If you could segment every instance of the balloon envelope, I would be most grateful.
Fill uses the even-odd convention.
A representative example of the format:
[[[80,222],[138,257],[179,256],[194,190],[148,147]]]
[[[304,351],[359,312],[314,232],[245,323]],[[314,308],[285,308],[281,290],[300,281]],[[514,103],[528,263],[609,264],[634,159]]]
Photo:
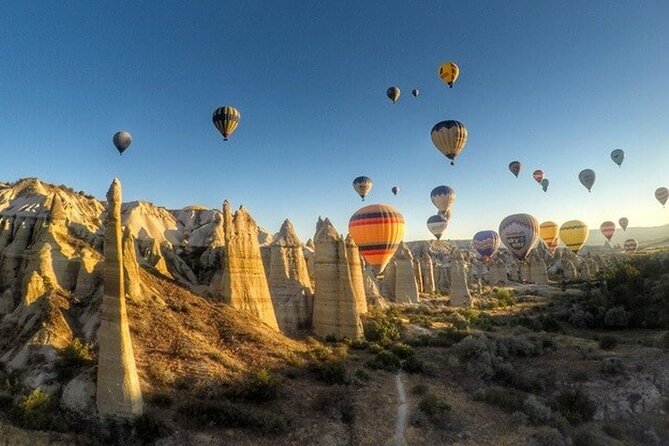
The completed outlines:
[[[619,224],[624,231],[626,231],[626,229],[628,226],[629,222],[627,218],[625,217],[623,217],[619,219]]]
[[[537,169],[533,172],[533,176],[534,180],[538,183],[542,183],[541,182],[544,176],[543,170]]]
[[[430,232],[439,240],[447,228],[448,224],[448,220],[443,214],[437,214],[432,216],[427,219],[427,227]]]
[[[497,232],[490,230],[480,231],[475,234],[472,241],[472,245],[481,257],[486,260],[493,256],[499,247],[500,245],[500,238]]]
[[[583,222],[579,220],[571,220],[566,222],[560,227],[559,236],[562,241],[570,251],[576,254],[584,244],[587,241],[589,233],[587,225]]]
[[[623,162],[625,157],[625,152],[620,149],[616,149],[611,152],[611,158],[616,164],[620,166]]]
[[[514,175],[517,178],[521,170],[522,166],[522,164],[518,161],[512,161],[509,165],[509,169]]]
[[[558,238],[559,226],[554,222],[550,221],[546,221],[541,223],[539,231],[540,231],[540,236],[552,254],[555,251],[559,244],[559,236]]]
[[[449,212],[450,208],[453,204],[456,198],[455,191],[451,187],[442,185],[434,188],[431,192],[431,201],[435,206],[441,213],[445,213]]]
[[[638,242],[634,239],[627,239],[624,243],[623,247],[626,253],[630,254],[634,254],[636,251],[638,247]]]
[[[388,98],[394,103],[395,103],[399,100],[401,93],[400,89],[397,87],[393,86],[393,87],[388,88],[386,93]]]
[[[420,95],[420,91],[417,89],[413,89],[411,92],[411,93],[414,97],[418,97]]]
[[[396,196],[398,194],[399,190],[400,189],[396,186],[394,186],[391,188],[391,192]]]
[[[461,122],[452,120],[438,122],[431,130],[431,138],[434,146],[450,160],[452,166],[454,160],[462,151],[467,141],[468,133],[466,128]]]
[[[591,169],[585,169],[580,172],[578,177],[580,182],[586,187],[589,192],[594,184],[596,176],[595,172]]]
[[[212,122],[222,135],[225,142],[232,135],[238,126],[241,118],[240,112],[235,107],[229,106],[223,106],[215,110],[212,116]]]
[[[664,206],[669,198],[669,189],[665,187],[661,187],[655,190],[655,198]]]
[[[452,88],[453,84],[454,84],[459,76],[460,71],[458,65],[453,62],[445,62],[440,65],[438,72],[438,75],[441,80]]]
[[[499,235],[501,240],[513,255],[519,260],[525,260],[533,248],[537,241],[539,236],[539,223],[534,217],[528,214],[515,214],[506,217],[500,224],[499,229]]]
[[[545,178],[541,180],[541,185],[544,192],[546,192],[550,183],[548,179]]]
[[[121,155],[130,145],[132,141],[132,137],[130,133],[125,131],[118,131],[113,136],[113,143]]]
[[[363,201],[368,193],[369,193],[373,186],[372,180],[368,177],[364,176],[359,176],[353,180],[353,187],[355,191],[359,194]]]
[[[396,210],[390,206],[378,204],[363,207],[354,213],[349,222],[349,233],[357,245],[361,254],[367,263],[373,266],[377,273],[381,273],[393,256],[404,236],[405,225],[403,216]]]
[[[610,241],[615,232],[616,228],[615,223],[610,221],[604,221],[600,226],[600,231],[605,237],[608,241]]]

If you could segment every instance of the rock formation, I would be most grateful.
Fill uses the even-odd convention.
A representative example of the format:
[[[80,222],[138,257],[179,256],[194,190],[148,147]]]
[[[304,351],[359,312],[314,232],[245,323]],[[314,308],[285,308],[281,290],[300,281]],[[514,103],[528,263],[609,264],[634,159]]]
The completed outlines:
[[[435,284],[433,262],[431,257],[426,250],[421,258],[421,268],[423,284],[423,292],[425,293],[434,294],[436,290]]]
[[[269,326],[278,330],[278,325],[272,302],[261,256],[258,238],[258,228],[255,222],[246,209],[242,207],[233,215],[229,201],[225,201],[223,207],[223,216],[225,243],[225,255],[221,283],[217,293],[227,304],[234,308],[252,313]]]
[[[368,310],[365,288],[363,277],[363,269],[360,254],[357,246],[349,233],[345,239],[346,255],[350,276],[351,283],[358,313],[361,316],[366,314]]]
[[[122,254],[125,294],[128,297],[132,299],[138,299],[141,295],[141,290],[139,274],[139,269],[134,238],[129,228],[127,226],[123,232],[122,245]]]
[[[578,270],[579,276],[581,280],[591,280],[591,273],[588,264],[585,260],[582,260],[578,266]]]
[[[316,335],[322,337],[333,336],[340,339],[346,337],[357,339],[363,337],[363,330],[360,318],[357,286],[354,283],[355,273],[351,272],[352,266],[360,267],[359,258],[349,260],[348,256],[352,251],[352,239],[349,243],[341,237],[328,219],[323,220],[319,219],[315,239],[314,277],[316,286],[315,291],[313,318],[313,329]],[[364,288],[362,296],[364,299]]]
[[[284,333],[294,335],[300,330],[311,326],[311,319],[313,308],[313,291],[301,242],[296,233],[293,226],[289,220],[285,220],[280,230],[270,246],[269,279],[270,292],[279,328]]]
[[[420,258],[414,258],[413,255],[410,250],[409,251],[412,255],[412,260],[417,288],[419,293],[423,292],[423,281],[421,263],[419,259]]]
[[[450,302],[452,306],[463,307],[471,307],[471,296],[469,292],[467,281],[467,268],[461,253],[460,252],[456,252],[451,261],[450,276]]]
[[[530,258],[530,270],[529,274],[530,282],[540,285],[548,285],[548,277],[546,264],[542,255],[537,252],[533,252]]]
[[[416,278],[416,271],[414,268],[414,262],[412,254],[406,243],[402,242],[399,247],[394,257],[395,261],[394,296],[396,303],[417,303],[419,300],[419,290]]]
[[[518,263],[518,266],[520,274],[520,282],[523,283],[532,283],[530,271],[531,268],[529,259],[524,261]]]
[[[121,185],[118,179],[114,179],[107,194],[108,207],[104,243],[104,293],[101,310],[101,322],[97,334],[99,349],[96,404],[100,416],[112,418],[135,418],[143,413],[143,405],[141,391],[135,363],[126,310],[121,225]]]

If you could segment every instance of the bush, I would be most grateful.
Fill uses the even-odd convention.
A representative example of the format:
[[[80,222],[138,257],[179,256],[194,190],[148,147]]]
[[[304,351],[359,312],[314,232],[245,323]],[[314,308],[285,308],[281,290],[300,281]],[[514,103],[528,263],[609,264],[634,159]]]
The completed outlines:
[[[347,424],[352,424],[355,418],[355,408],[353,398],[350,390],[343,386],[334,386],[320,392],[314,400],[313,407],[322,412],[332,419],[339,420]]]
[[[400,343],[392,345],[391,350],[393,354],[394,354],[402,360],[405,360],[415,355],[415,352],[412,347],[406,344]]]
[[[392,371],[398,370],[401,366],[401,362],[400,358],[393,353],[387,350],[383,350],[377,354],[374,358],[367,363],[367,366],[373,369],[381,369],[385,370]]]
[[[71,379],[79,369],[94,362],[94,354],[92,345],[83,343],[77,337],[74,340],[59,352],[59,356],[56,368],[60,377],[64,379]]]
[[[616,439],[620,439],[624,436],[624,432],[622,427],[618,422],[608,421],[603,424],[602,429],[607,435],[611,437]]]
[[[11,415],[14,421],[22,427],[35,430],[45,430],[49,429],[52,418],[52,410],[51,399],[49,395],[45,393],[40,389],[36,389],[29,394],[23,396],[16,405],[12,408]]]
[[[236,396],[240,397],[248,401],[255,402],[264,402],[276,399],[279,394],[281,386],[281,380],[266,369],[261,369],[247,377],[243,383]]]
[[[550,408],[545,405],[540,401],[533,395],[530,395],[523,403],[523,412],[528,415],[529,419],[536,423],[544,423],[548,422],[551,418],[551,412]]]
[[[624,373],[625,369],[622,359],[615,357],[611,357],[609,358],[605,358],[601,361],[600,366],[600,371],[605,374],[616,375]]]
[[[427,385],[425,384],[420,383],[415,385],[414,385],[411,391],[414,395],[422,395],[426,394],[429,389]]]
[[[448,418],[451,408],[449,404],[444,399],[433,393],[428,392],[423,395],[417,407],[417,417],[414,418],[414,423],[422,428],[425,424],[422,420],[426,420],[428,421],[438,428],[445,428],[447,424]]]
[[[351,384],[351,377],[348,369],[342,360],[336,359],[327,359],[329,360],[312,362],[310,366],[311,371],[315,374],[316,379],[317,379],[328,384]]]
[[[581,428],[574,433],[572,437],[572,442],[573,446],[606,446],[606,443],[601,440],[600,437],[590,430],[585,428]]]
[[[364,325],[365,337],[366,339],[373,342],[378,342],[382,344],[387,345],[400,338],[402,322],[397,318],[388,314],[378,314],[368,318],[368,322]]]
[[[178,412],[186,424],[193,428],[215,427],[222,428],[249,428],[267,434],[283,434],[289,430],[290,421],[272,412],[256,410],[252,412],[240,405],[236,405],[227,400],[219,400],[215,401],[195,401],[189,402],[179,408]]]
[[[172,406],[173,402],[173,398],[169,394],[165,393],[158,393],[151,396],[149,400],[152,404],[158,407],[163,408],[168,408]]]
[[[157,439],[165,437],[169,435],[171,431],[160,419],[149,413],[144,413],[132,423],[135,436],[139,443],[145,445],[151,445],[155,443]]]
[[[604,350],[613,350],[617,346],[618,342],[617,338],[607,335],[608,336],[603,336],[599,341],[599,347]]]
[[[525,442],[525,446],[566,446],[567,443],[564,440],[561,433],[557,429],[553,428],[544,427],[535,433]]]
[[[606,313],[604,319],[604,325],[608,327],[615,328],[623,328],[627,326],[629,322],[629,315],[625,308],[620,306],[609,309]]]
[[[527,425],[529,421],[529,417],[523,412],[519,411],[517,411],[512,413],[512,422],[516,425],[522,426]]]
[[[484,390],[475,393],[474,398],[479,399],[491,405],[498,407],[507,412],[511,413],[522,410],[525,395],[521,392],[512,389],[508,389],[496,386],[492,386]]]
[[[344,343],[350,348],[356,350],[366,350],[369,345],[369,344],[366,340],[362,339],[356,339],[344,338]]]
[[[570,423],[574,425],[590,421],[594,415],[596,409],[595,404],[589,396],[579,387],[563,389],[554,397],[552,405],[554,409],[562,414]]]

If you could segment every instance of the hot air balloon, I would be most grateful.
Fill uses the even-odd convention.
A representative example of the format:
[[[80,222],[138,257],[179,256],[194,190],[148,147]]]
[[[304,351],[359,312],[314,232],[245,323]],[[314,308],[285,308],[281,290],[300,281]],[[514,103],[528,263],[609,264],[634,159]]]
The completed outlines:
[[[627,218],[625,217],[623,217],[619,219],[619,224],[624,231],[626,231],[626,229],[628,226],[629,222]]]
[[[413,89],[411,92],[411,93],[414,97],[418,97],[420,95],[420,91],[417,89]]]
[[[664,206],[666,203],[669,197],[669,189],[665,187],[661,187],[655,190],[655,198]]]
[[[368,193],[370,192],[373,186],[372,180],[365,176],[359,176],[353,180],[353,187],[355,191],[359,194],[363,201]]]
[[[395,209],[386,205],[376,204],[363,207],[354,213],[349,222],[349,233],[358,246],[360,253],[368,264],[374,268],[377,274],[381,273],[393,256],[404,236],[405,225],[403,216]]]
[[[615,232],[616,228],[615,223],[614,223],[610,221],[604,221],[600,226],[600,231],[605,237],[608,241],[610,241]]]
[[[570,251],[576,254],[587,240],[589,234],[587,225],[583,222],[578,220],[573,220],[566,222],[560,227],[559,236],[562,241]]]
[[[438,77],[451,88],[459,76],[459,66],[452,62],[445,62],[440,65],[438,72]]]
[[[544,176],[543,170],[537,169],[533,172],[533,176],[534,180],[538,183],[542,183],[541,182]]]
[[[489,261],[491,257],[495,254],[500,245],[500,238],[497,232],[490,230],[480,231],[475,234],[472,240],[472,245],[485,262]]]
[[[427,227],[430,232],[439,240],[447,228],[448,224],[448,220],[443,214],[437,214],[432,216],[427,219]]]
[[[534,217],[528,214],[515,214],[506,217],[500,224],[499,229],[499,235],[503,243],[516,258],[522,261],[526,259],[536,243],[539,235],[539,223]]]
[[[401,93],[400,89],[397,87],[393,86],[393,87],[388,88],[386,93],[388,98],[394,103],[395,103],[399,100]]]
[[[391,192],[396,196],[398,194],[399,190],[400,189],[396,186],[394,186],[391,188]]]
[[[455,191],[451,187],[442,185],[434,188],[431,192],[431,200],[437,209],[442,213],[448,213],[455,200],[456,196]]]
[[[438,214],[443,216],[444,217],[449,221],[451,220],[452,212],[453,211],[449,208],[446,212],[439,211]]]
[[[132,137],[131,134],[125,131],[118,131],[113,136],[113,143],[121,155],[130,145],[132,141]]]
[[[212,117],[213,123],[222,135],[225,142],[232,135],[238,126],[241,118],[240,112],[235,108],[231,106],[223,106],[215,110]]]
[[[620,166],[623,162],[625,157],[625,152],[620,149],[616,149],[611,152],[611,158],[616,164]]]
[[[594,171],[591,169],[584,169],[579,173],[578,177],[580,182],[587,188],[590,193],[591,189],[594,184],[596,176]]]
[[[521,170],[522,166],[522,164],[518,161],[512,161],[509,165],[509,169],[514,175],[517,178]]]
[[[451,165],[454,165],[454,160],[463,149],[467,141],[468,132],[464,125],[458,121],[450,120],[438,122],[431,130],[431,139],[436,148],[451,160]]]
[[[545,178],[541,180],[541,185],[544,192],[546,192],[550,183],[548,179]]]
[[[638,247],[638,242],[634,239],[626,239],[623,246],[626,253],[631,255],[635,253]]]
[[[551,253],[553,253],[557,248],[559,244],[559,240],[558,233],[559,229],[558,225],[554,222],[550,221],[546,221],[541,223],[539,230],[540,236],[544,242]]]

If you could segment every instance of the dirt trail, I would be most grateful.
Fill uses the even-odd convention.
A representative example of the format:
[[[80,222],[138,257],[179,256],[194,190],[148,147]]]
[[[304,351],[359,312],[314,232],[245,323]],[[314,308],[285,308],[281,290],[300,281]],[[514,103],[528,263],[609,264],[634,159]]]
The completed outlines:
[[[395,436],[385,445],[390,446],[406,446],[407,444],[404,438],[406,428],[408,413],[408,403],[402,378],[403,376],[402,371],[399,371],[395,377],[396,388],[397,392],[398,404],[395,431]]]

